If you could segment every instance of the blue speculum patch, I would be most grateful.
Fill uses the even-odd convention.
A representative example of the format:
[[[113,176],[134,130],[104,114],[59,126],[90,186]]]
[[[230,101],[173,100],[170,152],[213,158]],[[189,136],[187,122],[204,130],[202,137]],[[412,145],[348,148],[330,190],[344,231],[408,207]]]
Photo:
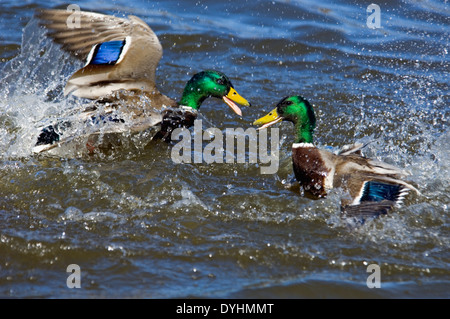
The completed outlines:
[[[373,201],[378,202],[383,200],[387,200],[396,201],[399,195],[401,189],[401,185],[390,184],[373,181],[365,183],[363,194],[360,201],[362,202],[367,201]]]
[[[125,40],[121,41],[112,41],[101,43],[96,46],[91,60],[89,64],[92,65],[112,65],[116,64],[119,59],[123,49],[125,45]]]

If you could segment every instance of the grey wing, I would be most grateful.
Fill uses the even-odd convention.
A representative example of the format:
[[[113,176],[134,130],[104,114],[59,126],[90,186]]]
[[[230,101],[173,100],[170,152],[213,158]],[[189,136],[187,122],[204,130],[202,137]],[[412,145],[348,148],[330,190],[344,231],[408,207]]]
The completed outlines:
[[[48,36],[52,38],[55,42],[61,44],[63,49],[79,59],[89,62],[90,54],[94,46],[100,43],[122,40],[127,40],[127,49],[122,52],[120,62],[113,66],[105,65],[97,66],[87,65],[76,73],[70,79],[66,88],[66,94],[76,91],[75,95],[88,98],[95,98],[109,94],[118,89],[141,89],[150,91],[154,89],[156,68],[162,56],[162,47],[158,38],[151,28],[142,20],[134,16],[128,16],[128,19],[90,12],[73,12],[62,10],[39,10],[37,15],[42,21],[42,25],[49,30]],[[95,88],[97,82],[103,85]],[[107,83],[108,87],[103,86]]]
[[[81,11],[77,12],[73,12],[64,10],[52,9],[54,10],[41,10],[37,11],[38,18],[42,20],[42,25],[51,31],[48,34],[55,42],[61,44],[63,49],[81,60],[85,60],[94,45],[100,43],[118,40],[122,40],[131,35],[147,37],[155,52],[159,52],[158,61],[161,57],[162,53],[162,48],[158,38],[151,28],[142,20],[134,16],[130,16],[126,19],[97,13]]]

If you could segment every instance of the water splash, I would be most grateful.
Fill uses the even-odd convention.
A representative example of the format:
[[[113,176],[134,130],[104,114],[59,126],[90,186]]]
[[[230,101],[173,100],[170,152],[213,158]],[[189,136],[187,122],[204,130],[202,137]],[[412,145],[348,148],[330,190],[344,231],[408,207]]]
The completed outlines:
[[[68,115],[80,108],[80,102],[72,99],[63,99],[63,90],[66,80],[77,66],[77,62],[64,53],[45,36],[45,30],[40,27],[37,19],[32,18],[24,30],[22,41],[21,51],[19,55],[2,66],[1,73],[3,86],[0,92],[1,99],[0,106],[0,120],[2,129],[0,131],[0,149],[3,158],[17,158],[30,156],[40,128]]]

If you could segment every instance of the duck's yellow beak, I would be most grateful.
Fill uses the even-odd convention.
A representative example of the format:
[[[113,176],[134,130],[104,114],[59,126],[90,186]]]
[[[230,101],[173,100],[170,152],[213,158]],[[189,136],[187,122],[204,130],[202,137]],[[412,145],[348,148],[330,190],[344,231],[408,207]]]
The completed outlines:
[[[231,87],[228,94],[224,96],[223,97],[224,102],[237,114],[242,117],[242,112],[240,109],[234,102],[244,106],[250,106],[250,103],[236,92],[236,90],[232,87]]]
[[[253,122],[253,125],[263,125],[257,129],[260,130],[266,128],[283,120],[283,116],[282,118],[277,112],[277,108],[275,108],[265,116],[258,119]]]

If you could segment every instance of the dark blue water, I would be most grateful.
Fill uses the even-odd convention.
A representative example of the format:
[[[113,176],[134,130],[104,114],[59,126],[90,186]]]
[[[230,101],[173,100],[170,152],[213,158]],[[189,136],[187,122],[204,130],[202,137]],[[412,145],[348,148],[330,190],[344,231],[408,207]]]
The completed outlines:
[[[105,158],[34,157],[31,150],[40,127],[71,114],[81,102],[61,95],[66,80],[80,65],[48,40],[32,18],[36,8],[51,7],[66,8],[66,2],[29,1],[25,4],[9,1],[0,2],[0,297],[71,298],[125,297],[140,298],[230,297],[243,298],[449,298],[449,179],[449,5],[442,1],[379,1],[381,28],[372,29],[367,26],[367,5],[354,1],[83,1],[77,2],[82,9],[120,16],[137,15],[152,27],[165,49],[156,75],[161,92],[178,99],[186,82],[196,72],[212,68],[228,74],[239,93],[252,102],[252,108],[243,108],[243,118],[236,117],[221,101],[209,99],[200,107],[204,128],[249,128],[254,120],[269,112],[283,96],[300,93],[314,105],[318,119],[316,144],[335,147],[354,142],[370,142],[364,154],[412,171],[409,179],[423,194],[410,194],[403,205],[391,214],[352,230],[339,217],[340,190],[333,191],[327,198],[316,202],[284,186],[293,177],[290,156],[292,133],[290,125],[281,125],[280,167],[276,174],[262,175],[258,164],[174,164],[169,145],[130,141],[133,147]],[[68,289],[66,267],[76,263],[81,268],[81,289]],[[381,272],[381,288],[367,288],[368,265],[377,264]]]

